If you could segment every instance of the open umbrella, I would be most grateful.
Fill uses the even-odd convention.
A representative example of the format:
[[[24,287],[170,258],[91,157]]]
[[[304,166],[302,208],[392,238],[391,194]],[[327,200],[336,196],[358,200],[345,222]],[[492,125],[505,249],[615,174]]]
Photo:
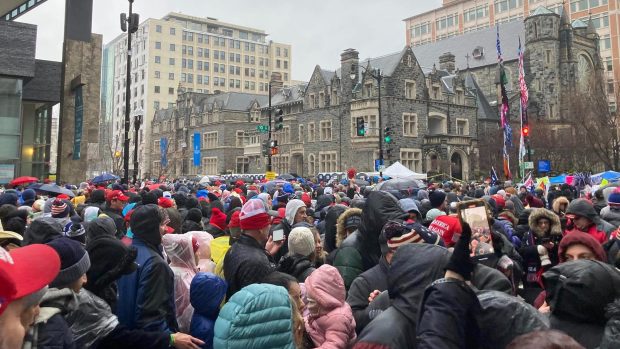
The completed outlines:
[[[270,191],[278,185],[283,185],[288,182],[284,180],[278,179],[270,181],[266,183],[265,184],[265,185],[268,191]]]
[[[92,179],[92,183],[96,183],[94,184],[117,180],[120,178],[117,176],[109,173],[105,173],[95,177]]]
[[[74,197],[75,195],[72,191],[63,187],[59,186],[55,184],[44,184],[37,190],[50,193],[61,194],[65,194],[70,197]]]
[[[395,178],[379,183],[373,190],[388,191],[394,190],[399,191],[409,191],[424,188],[425,186],[423,182],[419,180],[411,178]]]
[[[39,181],[38,178],[34,177],[27,176],[23,176],[13,179],[10,183],[10,185],[15,186],[22,185],[22,184],[38,182]]]
[[[283,174],[279,176],[278,175],[277,179],[286,180],[294,180],[296,177],[291,174]]]

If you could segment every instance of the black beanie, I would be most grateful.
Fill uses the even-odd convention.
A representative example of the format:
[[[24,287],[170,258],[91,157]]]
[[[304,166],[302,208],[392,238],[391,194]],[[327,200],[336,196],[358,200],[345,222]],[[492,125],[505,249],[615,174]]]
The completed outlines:
[[[88,254],[80,243],[68,238],[63,237],[52,240],[47,244],[59,254],[61,264],[61,269],[59,273],[49,286],[54,288],[64,287],[74,282],[87,272],[90,267],[90,260]]]
[[[446,197],[446,193],[442,191],[437,190],[432,192],[431,192],[429,196],[429,200],[433,208],[437,208],[441,206],[441,204],[445,201]]]

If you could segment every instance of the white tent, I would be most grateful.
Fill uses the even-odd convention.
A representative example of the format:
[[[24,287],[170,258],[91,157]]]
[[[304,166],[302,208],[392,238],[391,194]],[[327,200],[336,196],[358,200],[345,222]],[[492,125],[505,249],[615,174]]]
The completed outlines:
[[[427,175],[414,172],[410,170],[399,162],[397,161],[383,171],[383,174],[392,178],[404,178],[423,179],[427,179]]]

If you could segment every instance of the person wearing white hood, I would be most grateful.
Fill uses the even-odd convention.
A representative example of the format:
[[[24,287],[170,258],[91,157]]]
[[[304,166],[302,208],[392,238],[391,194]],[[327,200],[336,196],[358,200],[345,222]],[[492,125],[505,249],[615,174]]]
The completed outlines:
[[[284,239],[287,240],[288,236],[294,225],[301,222],[305,222],[307,217],[306,211],[307,207],[303,201],[298,199],[293,199],[288,202],[286,206],[285,213],[285,219],[279,224],[272,229],[272,232],[283,230]],[[287,244],[284,244],[278,253],[274,257],[277,263],[280,259],[280,258],[288,253],[288,248]]]

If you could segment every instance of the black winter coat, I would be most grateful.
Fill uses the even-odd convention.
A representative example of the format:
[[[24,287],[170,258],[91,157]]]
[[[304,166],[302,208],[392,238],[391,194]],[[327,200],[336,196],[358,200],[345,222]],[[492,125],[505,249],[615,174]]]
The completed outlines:
[[[377,314],[384,309],[375,309],[369,304],[368,299],[370,293],[377,289],[382,292],[388,289],[388,277],[389,265],[383,256],[377,265],[358,276],[353,282],[350,287],[346,301],[351,307],[356,324],[356,333],[360,333]]]
[[[481,335],[477,319],[481,309],[478,299],[470,287],[462,281],[444,278],[436,281],[426,289],[420,310],[417,332],[417,349],[433,348],[457,349],[462,348],[480,348]]]
[[[420,305],[426,288],[434,281],[442,277],[444,273],[444,268],[449,259],[450,253],[447,249],[436,245],[418,244],[410,244],[399,247],[394,256],[388,275],[388,289],[392,305],[367,325],[361,333],[354,348],[363,348],[367,349],[378,348],[386,349],[415,348]]]
[[[280,260],[277,270],[284,273],[288,274],[296,278],[299,283],[304,283],[307,277],[315,270],[316,270],[313,264],[307,257],[299,255],[287,255]]]
[[[227,300],[235,293],[244,287],[248,285],[261,282],[265,277],[276,269],[275,264],[272,259],[261,245],[253,238],[247,235],[243,234],[237,242],[230,247],[224,259],[224,274],[225,278],[228,283]]]

